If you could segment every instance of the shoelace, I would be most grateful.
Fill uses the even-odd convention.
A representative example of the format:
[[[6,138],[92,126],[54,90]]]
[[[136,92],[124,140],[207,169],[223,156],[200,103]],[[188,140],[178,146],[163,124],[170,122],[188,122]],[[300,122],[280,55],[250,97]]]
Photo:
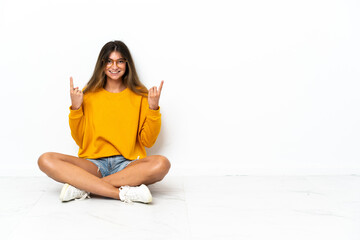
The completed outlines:
[[[83,200],[87,198],[90,198],[90,193],[88,192],[82,193],[85,191],[78,189],[75,190],[79,192],[76,193],[76,195],[82,195],[81,198],[74,199],[77,200]]]
[[[90,194],[89,193],[85,193],[81,198],[75,200],[83,200],[87,198],[91,199],[90,198]]]

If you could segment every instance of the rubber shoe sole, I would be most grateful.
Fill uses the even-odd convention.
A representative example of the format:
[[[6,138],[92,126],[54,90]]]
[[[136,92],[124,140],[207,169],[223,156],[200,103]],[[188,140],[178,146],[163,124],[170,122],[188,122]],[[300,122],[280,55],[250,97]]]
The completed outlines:
[[[66,183],[66,185],[65,183],[61,191],[60,196],[60,200],[63,202],[68,201],[70,200],[64,200],[65,194],[67,190],[70,186],[70,185]]]

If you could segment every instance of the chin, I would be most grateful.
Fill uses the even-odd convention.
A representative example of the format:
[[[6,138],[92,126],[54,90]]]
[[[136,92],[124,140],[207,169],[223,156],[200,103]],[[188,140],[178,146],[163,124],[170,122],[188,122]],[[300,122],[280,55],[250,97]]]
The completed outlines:
[[[117,77],[107,76],[108,79],[115,80],[121,80],[122,79],[122,75]]]

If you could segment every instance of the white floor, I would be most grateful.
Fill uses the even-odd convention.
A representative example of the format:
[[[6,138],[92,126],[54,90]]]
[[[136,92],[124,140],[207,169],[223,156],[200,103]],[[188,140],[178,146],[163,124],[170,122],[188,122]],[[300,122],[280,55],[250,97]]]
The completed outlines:
[[[1,198],[0,211],[0,240],[47,239],[205,239],[251,239],[262,240],[266,239],[289,240],[303,239],[350,240],[360,240],[360,176],[352,176],[300,176],[285,177],[277,176],[266,176],[182,177],[169,176],[159,183],[150,186],[153,196],[153,203],[147,205],[138,203],[128,204],[113,199],[97,198],[61,203],[57,198],[62,185],[44,177],[0,177]]]

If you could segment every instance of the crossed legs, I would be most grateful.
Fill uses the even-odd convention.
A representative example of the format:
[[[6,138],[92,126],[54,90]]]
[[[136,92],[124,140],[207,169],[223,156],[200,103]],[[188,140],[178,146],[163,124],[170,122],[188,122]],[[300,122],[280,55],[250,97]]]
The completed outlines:
[[[41,155],[38,160],[39,168],[51,178],[62,183],[67,183],[79,189],[98,195],[116,199],[119,199],[119,187],[128,185],[131,186],[137,186],[143,184],[148,185],[162,180],[168,172],[170,168],[170,162],[166,157],[158,155],[149,156],[131,163],[121,171],[103,178],[98,170],[97,166],[93,163],[87,160],[72,156],[53,152],[48,152]]]

